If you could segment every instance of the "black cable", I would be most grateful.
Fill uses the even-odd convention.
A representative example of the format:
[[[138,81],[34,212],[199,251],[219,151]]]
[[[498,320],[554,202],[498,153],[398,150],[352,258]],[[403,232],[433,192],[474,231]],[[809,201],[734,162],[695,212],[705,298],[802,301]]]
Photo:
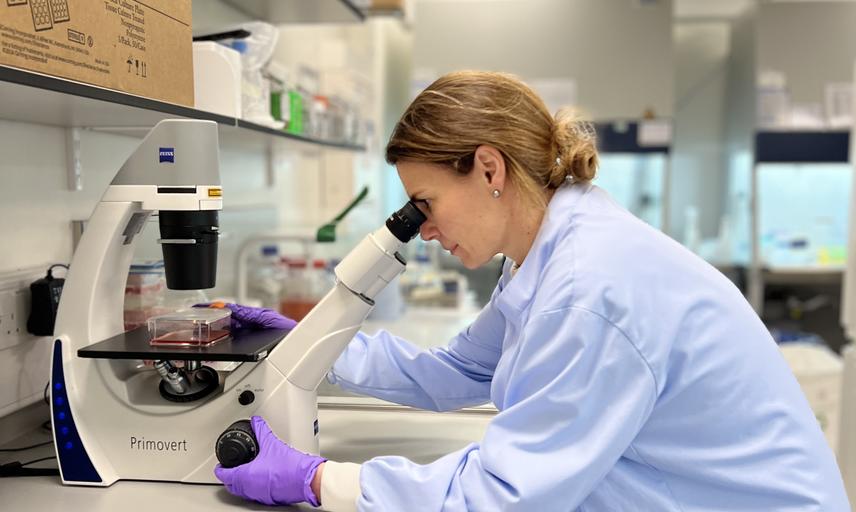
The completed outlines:
[[[34,448],[48,445],[53,443],[52,439],[51,441],[46,441],[44,442],[23,447],[13,448],[0,449],[0,452],[14,452],[25,451]]]
[[[46,421],[42,423],[41,428],[50,432],[52,431],[52,425],[51,420],[46,420]]]
[[[33,460],[26,462],[20,464],[21,467],[26,466],[40,462],[46,461],[48,460],[52,460],[56,458],[56,456],[48,456],[50,457],[45,457]]]
[[[45,386],[43,393],[43,398],[44,402],[48,405],[50,405],[50,403],[48,395],[48,390],[50,385],[50,381],[48,381]]]
[[[0,465],[0,478],[4,477],[35,476],[57,476],[60,474],[58,468],[26,468],[19,462],[14,462]],[[31,461],[25,464],[30,464],[48,459],[41,459],[36,461]]]

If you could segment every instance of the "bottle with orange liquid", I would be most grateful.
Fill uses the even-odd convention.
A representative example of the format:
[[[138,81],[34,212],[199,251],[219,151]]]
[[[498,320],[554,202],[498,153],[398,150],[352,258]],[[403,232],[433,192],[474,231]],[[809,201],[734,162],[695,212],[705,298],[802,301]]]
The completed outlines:
[[[315,259],[310,263],[304,259],[288,259],[288,273],[282,291],[280,302],[280,312],[284,315],[299,321],[306,316],[309,312],[324,296],[334,284],[333,280],[329,277],[326,267],[326,262],[322,259]]]
[[[311,277],[306,259],[287,259],[288,273],[281,290],[280,299],[280,313],[288,317],[298,321],[302,320],[314,306],[318,302],[312,296],[310,278]]]

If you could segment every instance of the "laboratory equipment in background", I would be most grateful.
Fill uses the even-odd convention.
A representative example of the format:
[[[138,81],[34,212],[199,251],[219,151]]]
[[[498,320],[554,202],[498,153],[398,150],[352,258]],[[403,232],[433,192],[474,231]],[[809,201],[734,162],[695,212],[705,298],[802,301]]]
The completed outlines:
[[[295,329],[239,330],[210,346],[166,346],[151,344],[147,326],[124,332],[122,310],[124,284],[139,233],[152,213],[158,211],[166,284],[169,289],[192,290],[215,286],[219,227],[217,213],[222,207],[216,122],[198,120],[165,120],[157,124],[119,170],[94,210],[73,257],[58,313],[51,363],[51,423],[63,484],[106,486],[120,479],[216,483],[214,444],[219,433],[234,421],[254,415],[264,416],[276,435],[299,450],[318,453],[317,387],[373,307],[375,297],[406,268],[398,251],[417,234],[425,216],[410,202],[388,218],[384,225],[364,238],[335,268],[336,284]],[[214,369],[208,361],[229,361],[240,363],[229,371]],[[153,368],[139,364],[141,360],[154,360]]]
[[[847,214],[851,200],[852,168],[849,162],[849,133],[845,131],[763,131],[756,134],[755,147],[755,164],[752,169],[750,206],[752,218],[750,236],[751,247],[747,294],[750,303],[759,314],[763,314],[765,283],[773,279],[781,281],[806,276],[837,279],[841,276],[846,258],[847,237],[850,229]]]
[[[274,244],[266,244],[261,246],[259,255],[252,260],[248,270],[249,274],[247,278],[248,296],[254,299],[249,303],[245,301],[240,303],[248,305],[258,305],[272,309],[278,309],[282,288],[287,272],[286,263],[280,255],[278,246]]]
[[[193,41],[194,98],[195,109],[207,111],[230,117],[242,117],[242,72],[241,55],[237,50],[214,41]]]
[[[278,233],[261,233],[250,236],[242,243],[236,257],[236,292],[237,302],[244,304],[260,301],[273,309],[281,309],[282,297],[288,294],[289,290],[283,288],[284,282],[288,277],[290,269],[288,265],[289,261],[302,259],[307,262],[318,258],[317,250],[324,244],[330,244],[336,242],[336,230],[339,223],[368,196],[368,187],[363,187],[344,209],[329,222],[314,230],[291,231]],[[280,245],[297,246],[297,251],[292,252],[276,261],[274,254],[280,255]],[[262,247],[263,261],[252,262],[252,254],[252,253]],[[250,290],[252,280],[258,280],[259,293]],[[271,299],[275,294],[278,299]],[[264,256],[266,250],[270,255]]]
[[[809,131],[849,129],[853,121],[852,113],[853,87],[851,83],[830,82],[824,85],[824,102],[794,102],[791,96],[785,73],[778,70],[766,69],[759,71],[756,82],[756,95],[757,101],[756,126],[762,131]]]
[[[309,313],[335,284],[328,276],[327,264],[325,260],[317,258],[310,261],[302,258],[295,258],[286,260],[288,270],[281,288],[279,311],[287,317],[300,321]]]
[[[819,343],[799,341],[780,343],[779,347],[785,359],[795,376],[815,415],[827,441],[833,452],[838,456],[839,430],[841,422],[843,362],[841,358],[818,339]]]
[[[651,120],[600,122],[595,124],[600,163],[598,171],[593,183],[604,189],[621,205],[638,217],[655,228],[668,232],[668,190],[670,167],[671,121],[664,119],[649,119]]]
[[[265,77],[269,80],[270,94],[270,110],[272,116],[275,120],[284,122],[283,129],[287,131],[291,118],[291,109],[289,91],[289,72],[287,67],[275,61],[271,60],[265,68]]]
[[[166,282],[164,272],[164,264],[162,260],[143,262],[131,265],[125,287],[123,315],[125,330],[131,330],[146,324],[148,318],[165,313],[169,311],[165,303]]]
[[[838,463],[842,473],[847,493],[852,504],[856,498],[856,347],[853,343],[854,338],[850,337],[851,343],[844,347],[842,351],[843,361],[843,375],[841,392],[842,398],[841,424],[839,430],[838,453]]]
[[[848,227],[847,206],[850,201],[852,171],[848,164],[817,164],[763,164],[758,168],[759,238],[762,265],[773,267],[801,267],[834,266],[841,268],[845,262]]]
[[[64,264],[56,264],[49,267],[44,278],[39,279],[30,284],[30,311],[27,321],[27,331],[31,334],[38,336],[49,336],[53,334],[57,311],[65,281],[65,278],[57,278],[53,276],[53,269],[57,267],[63,267],[67,270],[68,266]]]
[[[356,100],[349,101],[337,94],[328,94],[321,91],[319,72],[305,64],[292,68],[271,60],[264,69],[264,77],[268,82],[270,90],[270,110],[272,118],[285,124],[283,130],[298,135],[303,135],[314,139],[347,144],[358,144],[362,142],[363,132],[360,119],[360,113]]]
[[[242,119],[276,129],[283,129],[284,123],[275,119],[271,114],[270,101],[270,81],[265,75],[265,68],[273,55],[279,35],[279,30],[276,26],[260,21],[253,21],[242,24],[240,28],[250,34],[248,36],[232,41],[232,47],[240,53],[242,78],[241,89],[241,97]]]
[[[849,342],[842,350],[844,365],[842,391],[842,414],[839,444],[839,464],[851,504],[856,504],[856,229],[850,228],[848,232],[846,263],[843,280],[841,305],[841,323],[846,337]],[[852,180],[851,201],[848,208],[850,226],[856,226],[856,180]],[[849,144],[851,158],[850,165],[852,172],[856,155],[856,137],[850,137]],[[854,83],[856,83],[856,66],[854,66]],[[856,124],[850,130],[856,133]],[[852,109],[856,113],[856,105]]]
[[[443,269],[431,261],[427,253],[423,251],[416,254],[412,270],[401,276],[399,285],[402,295],[408,306],[460,309],[475,307],[475,299],[469,290],[467,277],[457,270],[451,269]]]

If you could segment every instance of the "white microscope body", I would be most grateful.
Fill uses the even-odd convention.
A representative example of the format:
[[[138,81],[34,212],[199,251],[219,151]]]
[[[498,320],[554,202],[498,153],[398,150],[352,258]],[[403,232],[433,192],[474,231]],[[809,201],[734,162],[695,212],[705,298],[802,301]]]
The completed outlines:
[[[218,483],[213,474],[216,461],[214,447],[219,433],[233,422],[255,415],[263,416],[278,436],[299,450],[318,453],[317,387],[373,307],[373,298],[406,267],[397,251],[416,234],[424,217],[409,203],[380,229],[370,234],[336,267],[337,284],[302,321],[268,352],[257,353],[258,362],[245,362],[232,372],[217,372],[216,388],[200,398],[182,402],[164,399],[159,372],[141,367],[139,354],[86,355],[86,348],[104,340],[126,340],[128,333],[123,333],[123,295],[135,239],[151,212],[160,211],[168,287],[172,263],[166,250],[190,250],[181,256],[182,272],[171,275],[184,289],[214,286],[209,248],[194,252],[204,242],[198,233],[176,238],[164,234],[163,216],[206,215],[222,208],[216,122],[169,120],[157,124],[119,171],[93,213],[71,263],[57,317],[51,375],[51,409],[54,438],[63,484],[107,486],[120,479]],[[198,367],[207,357],[204,350],[177,349],[171,359],[201,362],[187,367]],[[214,269],[216,265],[216,225],[201,228],[208,235],[214,234]],[[203,271],[190,263],[194,258],[203,260]],[[280,339],[287,331],[279,331],[272,333]],[[240,335],[228,343],[240,345]]]

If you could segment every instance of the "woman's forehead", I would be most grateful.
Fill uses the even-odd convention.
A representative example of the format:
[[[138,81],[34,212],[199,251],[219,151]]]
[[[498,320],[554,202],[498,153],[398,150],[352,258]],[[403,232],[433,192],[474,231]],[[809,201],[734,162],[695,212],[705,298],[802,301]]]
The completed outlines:
[[[446,177],[447,171],[440,166],[423,162],[407,161],[399,161],[396,166],[401,180],[406,188],[426,187],[433,183],[441,181]]]

